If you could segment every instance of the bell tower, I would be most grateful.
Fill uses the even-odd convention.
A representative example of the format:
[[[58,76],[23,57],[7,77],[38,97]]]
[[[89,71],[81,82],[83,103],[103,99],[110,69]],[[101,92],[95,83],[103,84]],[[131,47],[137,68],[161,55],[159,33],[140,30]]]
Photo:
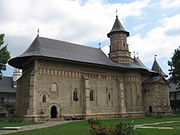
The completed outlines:
[[[117,15],[116,14],[116,18],[113,26],[111,31],[107,34],[108,38],[110,38],[110,53],[108,54],[110,59],[115,62],[120,63],[133,63],[133,59],[131,57],[131,52],[130,54],[127,42],[127,37],[129,36],[129,32],[125,30],[119,20]]]

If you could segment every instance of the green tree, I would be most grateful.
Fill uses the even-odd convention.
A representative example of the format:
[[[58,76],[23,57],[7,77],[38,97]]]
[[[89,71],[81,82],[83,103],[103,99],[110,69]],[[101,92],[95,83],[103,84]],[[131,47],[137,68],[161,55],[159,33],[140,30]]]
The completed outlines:
[[[5,35],[4,34],[0,34],[0,80],[2,77],[2,71],[5,70],[6,70],[6,66],[7,62],[10,58],[10,53],[7,49],[7,45],[3,45],[4,43],[4,37]]]
[[[171,61],[168,61],[168,65],[171,67],[169,71],[170,71],[169,75],[172,75],[170,77],[170,81],[176,84],[176,86],[177,84],[179,89],[180,87],[180,48],[176,49],[175,50],[173,56],[171,59]]]
[[[2,105],[2,107],[0,109],[0,111],[6,111],[7,113],[7,117],[8,117],[12,116],[13,112],[14,114],[15,108],[13,105],[7,104],[6,104]]]

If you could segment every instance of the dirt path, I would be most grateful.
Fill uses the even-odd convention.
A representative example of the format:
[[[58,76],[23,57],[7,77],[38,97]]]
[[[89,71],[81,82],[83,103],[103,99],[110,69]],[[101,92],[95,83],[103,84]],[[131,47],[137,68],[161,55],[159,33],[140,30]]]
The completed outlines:
[[[53,126],[58,125],[64,124],[65,123],[69,123],[73,121],[50,121],[42,124],[37,124],[31,125],[21,126],[21,129],[17,130],[0,130],[0,135],[3,135],[4,134],[16,132],[29,130],[36,129],[44,128]]]

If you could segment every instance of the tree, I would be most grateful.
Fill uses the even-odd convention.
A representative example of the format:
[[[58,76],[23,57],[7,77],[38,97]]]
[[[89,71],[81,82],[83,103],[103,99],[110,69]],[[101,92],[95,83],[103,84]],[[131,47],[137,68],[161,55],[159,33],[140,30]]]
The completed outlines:
[[[176,49],[175,50],[173,56],[171,59],[171,61],[168,61],[168,65],[172,68],[168,71],[170,71],[169,75],[172,75],[170,77],[170,81],[174,83],[178,86],[179,89],[180,87],[180,48]]]
[[[7,117],[12,116],[12,114],[14,114],[15,109],[13,105],[8,104],[4,104],[0,109],[0,111],[6,111],[7,113]]]
[[[7,62],[10,58],[10,53],[7,49],[7,45],[3,45],[4,43],[4,37],[5,35],[4,34],[0,34],[0,80],[2,77],[2,71],[5,70],[6,70],[6,66]]]

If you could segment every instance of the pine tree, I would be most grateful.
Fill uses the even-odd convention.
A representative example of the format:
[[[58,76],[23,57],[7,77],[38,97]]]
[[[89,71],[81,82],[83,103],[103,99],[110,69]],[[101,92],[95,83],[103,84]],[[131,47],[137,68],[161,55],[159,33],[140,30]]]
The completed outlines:
[[[2,77],[2,71],[5,70],[6,70],[6,66],[7,62],[10,58],[10,53],[7,49],[7,45],[3,45],[4,43],[4,37],[5,35],[4,34],[0,34],[0,80]]]
[[[168,71],[170,71],[169,75],[172,75],[170,77],[170,81],[174,83],[178,86],[179,89],[180,87],[180,48],[176,49],[175,50],[173,56],[171,59],[171,61],[168,61],[168,65],[172,68]]]

